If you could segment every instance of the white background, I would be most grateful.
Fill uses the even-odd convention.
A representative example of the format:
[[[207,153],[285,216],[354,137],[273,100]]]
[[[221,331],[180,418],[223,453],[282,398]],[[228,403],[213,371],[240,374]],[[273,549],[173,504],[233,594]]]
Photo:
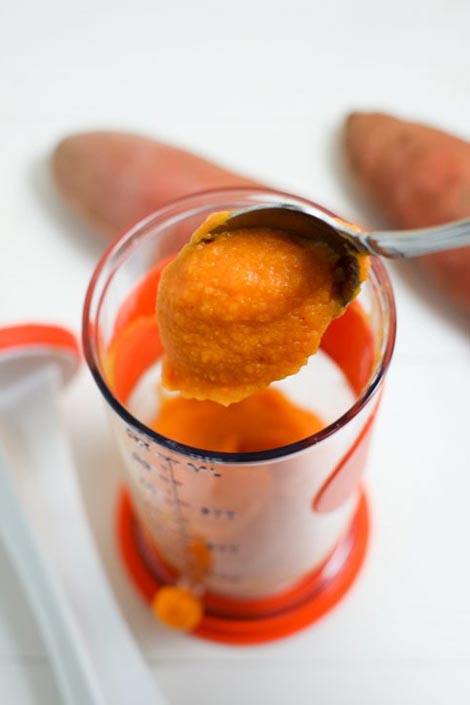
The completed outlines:
[[[382,223],[346,175],[339,148],[341,123],[349,110],[377,108],[433,123],[467,136],[469,128],[470,5],[467,0],[321,2],[294,0],[281,4],[243,0],[229,4],[214,0],[191,2],[70,0],[14,1],[0,6],[0,223],[0,323],[39,319],[62,323],[78,331],[81,307],[86,285],[103,244],[63,209],[48,179],[46,159],[56,141],[66,133],[94,128],[119,128],[143,132],[176,142],[265,181],[309,197],[369,226]],[[119,470],[98,394],[85,370],[68,393],[65,406],[89,514],[121,605],[171,705],[234,703],[349,705],[431,705],[470,702],[470,566],[468,540],[470,533],[469,325],[421,281],[412,264],[391,267],[398,305],[399,336],[371,456],[369,489],[373,508],[373,536],[365,568],[347,599],[317,626],[285,641],[258,648],[227,648],[171,634],[156,625],[125,577],[116,558],[111,530],[111,502]],[[55,705],[60,702],[41,642],[20,590],[0,547],[0,705]]]

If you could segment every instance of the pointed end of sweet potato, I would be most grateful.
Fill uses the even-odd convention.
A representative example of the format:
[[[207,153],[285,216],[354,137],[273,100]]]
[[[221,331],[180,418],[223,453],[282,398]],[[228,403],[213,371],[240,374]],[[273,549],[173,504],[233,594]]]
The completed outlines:
[[[363,178],[367,179],[372,175],[391,144],[396,140],[397,128],[403,122],[392,116],[377,112],[352,112],[345,120],[345,142],[346,152],[354,172]]]
[[[140,136],[108,131],[93,131],[70,135],[59,142],[53,151],[51,157],[51,170],[57,188],[69,206],[96,230],[107,237],[115,236],[152,210],[152,205],[147,205],[146,199],[149,180],[147,176],[158,156],[159,145]]]

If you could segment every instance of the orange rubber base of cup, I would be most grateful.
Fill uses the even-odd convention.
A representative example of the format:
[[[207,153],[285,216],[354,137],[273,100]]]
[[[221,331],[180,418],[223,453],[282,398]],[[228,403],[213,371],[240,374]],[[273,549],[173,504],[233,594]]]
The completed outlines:
[[[216,617],[206,613],[201,622],[191,633],[199,637],[228,644],[239,645],[257,644],[274,640],[290,635],[314,623],[334,607],[345,595],[357,577],[365,557],[369,534],[369,513],[365,495],[361,494],[356,513],[348,535],[344,540],[350,543],[348,554],[337,574],[325,581],[318,571],[312,574],[307,596],[299,603],[273,615],[258,618],[240,619]],[[147,602],[151,603],[162,584],[158,581],[139,552],[136,537],[136,523],[128,490],[124,488],[118,497],[116,517],[116,531],[121,555],[125,566],[134,584]],[[282,604],[282,597],[287,604],[292,604],[292,589],[275,599],[277,603]],[[324,585],[320,587],[319,580],[324,580]],[[255,601],[262,606],[263,600]],[[304,594],[306,584],[302,590]]]

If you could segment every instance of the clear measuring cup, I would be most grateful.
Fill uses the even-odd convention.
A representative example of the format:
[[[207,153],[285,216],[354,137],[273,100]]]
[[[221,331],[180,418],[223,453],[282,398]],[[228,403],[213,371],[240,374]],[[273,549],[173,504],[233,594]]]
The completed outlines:
[[[287,446],[248,453],[216,452],[179,443],[152,430],[149,426],[156,415],[162,396],[158,388],[162,350],[154,312],[160,269],[177,253],[209,213],[263,203],[291,203],[321,214],[319,206],[286,194],[260,190],[223,190],[198,194],[177,201],[142,221],[112,245],[98,264],[87,294],[84,312],[84,348],[89,367],[109,406],[116,436],[127,470],[127,479],[134,516],[131,527],[146,577],[139,580],[149,598],[150,585],[183,584],[200,594],[205,605],[207,634],[223,639],[224,624],[237,625],[243,641],[254,623],[279,624],[267,639],[295,629],[318,616],[346,590],[360,561],[354,547],[365,538],[365,507],[360,483],[383,379],[392,355],[395,332],[395,309],[390,283],[381,261],[373,260],[370,277],[344,316],[331,323],[319,351],[299,373],[276,384],[293,402],[318,414],[325,423],[321,431]]]

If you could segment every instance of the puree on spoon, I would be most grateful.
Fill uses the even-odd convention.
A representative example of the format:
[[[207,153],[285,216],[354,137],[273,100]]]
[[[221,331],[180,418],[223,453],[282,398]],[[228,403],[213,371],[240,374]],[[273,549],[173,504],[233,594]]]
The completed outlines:
[[[297,372],[318,349],[323,334],[332,320],[344,312],[345,306],[341,299],[335,273],[338,255],[327,243],[300,237],[287,231],[269,228],[255,228],[221,232],[209,238],[208,233],[226,220],[230,212],[212,214],[195,232],[189,242],[163,271],[157,296],[157,315],[165,355],[163,359],[162,382],[167,389],[178,390],[185,397],[229,405],[265,388],[272,382]],[[365,279],[368,269],[368,257],[359,256],[361,281]]]

